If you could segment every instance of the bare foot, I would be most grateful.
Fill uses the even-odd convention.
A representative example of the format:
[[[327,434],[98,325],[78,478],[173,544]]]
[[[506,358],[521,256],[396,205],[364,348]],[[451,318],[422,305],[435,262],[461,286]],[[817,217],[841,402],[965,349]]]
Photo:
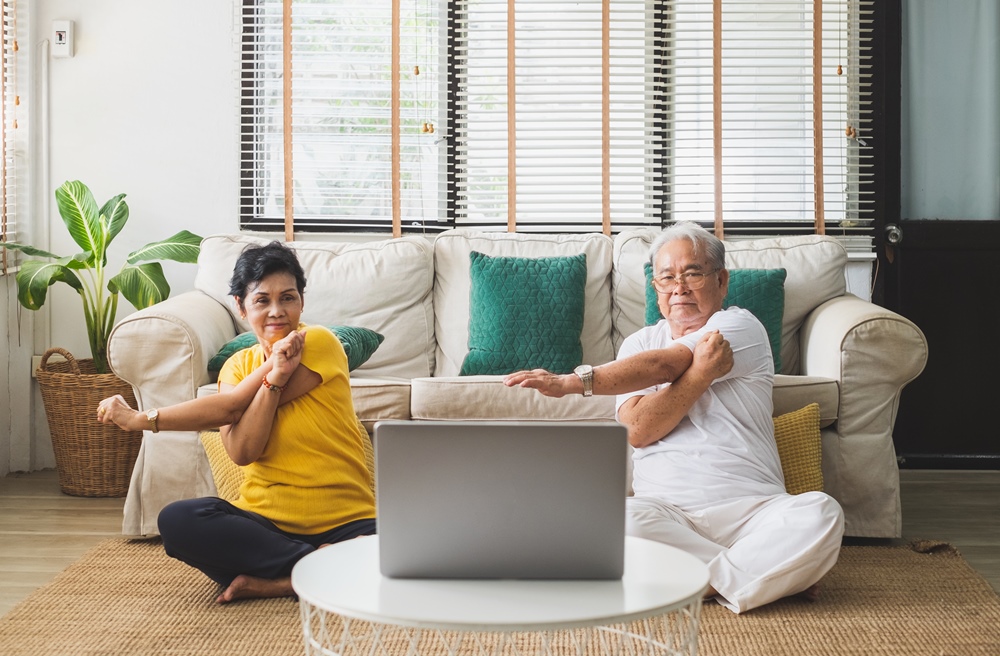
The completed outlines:
[[[243,575],[239,575],[232,582],[217,598],[217,603],[224,604],[239,599],[266,598],[294,596],[294,592],[291,583],[290,577],[275,579],[266,579]]]

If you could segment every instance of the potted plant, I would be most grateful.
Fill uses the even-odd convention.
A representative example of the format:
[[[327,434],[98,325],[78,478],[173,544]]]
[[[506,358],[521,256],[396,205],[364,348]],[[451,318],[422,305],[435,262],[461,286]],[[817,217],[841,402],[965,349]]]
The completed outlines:
[[[132,387],[108,371],[107,343],[116,319],[119,293],[140,310],[167,298],[170,291],[159,260],[196,263],[202,238],[185,230],[163,240],[150,243],[130,253],[117,273],[109,277],[107,251],[130,217],[124,194],[116,195],[99,208],[90,189],[80,181],[67,181],[55,191],[59,212],[72,239],[83,250],[75,255],[61,256],[25,244],[0,242],[2,247],[37,259],[22,259],[16,276],[19,303],[34,311],[44,306],[49,286],[59,282],[66,283],[80,294],[93,359],[78,362],[69,352],[58,348],[48,349],[36,374],[39,382],[49,424],[61,488],[65,493],[83,496],[124,496],[138,450],[141,433],[128,433],[96,421],[93,411],[100,399],[119,393],[135,405]],[[60,353],[67,362],[48,365],[49,355]]]
[[[129,219],[129,210],[122,193],[114,196],[99,209],[90,189],[80,181],[66,181],[55,193],[60,214],[71,236],[83,252],[64,257],[25,244],[0,242],[1,247],[43,259],[23,260],[16,277],[19,303],[31,310],[41,309],[46,300],[48,287],[58,282],[64,282],[76,290],[81,297],[91,350],[97,373],[107,373],[107,341],[115,322],[119,293],[139,310],[166,299],[170,289],[158,260],[169,260],[195,264],[200,250],[201,237],[184,230],[164,240],[150,243],[130,253],[118,273],[112,277],[107,277],[107,253],[110,245]]]

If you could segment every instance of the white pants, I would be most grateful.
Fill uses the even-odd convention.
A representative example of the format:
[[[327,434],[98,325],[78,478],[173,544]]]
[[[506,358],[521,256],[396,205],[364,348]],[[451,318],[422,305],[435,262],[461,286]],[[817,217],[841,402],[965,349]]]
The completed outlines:
[[[734,612],[739,613],[803,591],[818,582],[834,565],[839,554],[844,527],[843,510],[833,498],[821,492],[810,492],[797,495],[782,494],[771,496],[733,499],[693,511],[683,511],[663,500],[651,497],[631,497],[627,499],[626,534],[658,541],[679,548],[696,556],[708,565],[711,585],[719,594],[717,601]]]

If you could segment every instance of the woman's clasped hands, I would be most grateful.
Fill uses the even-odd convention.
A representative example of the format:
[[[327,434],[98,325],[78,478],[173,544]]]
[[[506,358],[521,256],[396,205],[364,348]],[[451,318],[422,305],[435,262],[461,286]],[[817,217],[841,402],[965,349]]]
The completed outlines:
[[[268,378],[272,384],[282,386],[286,383],[300,363],[305,342],[305,331],[295,330],[271,345],[270,353],[267,358],[272,364],[272,368]]]

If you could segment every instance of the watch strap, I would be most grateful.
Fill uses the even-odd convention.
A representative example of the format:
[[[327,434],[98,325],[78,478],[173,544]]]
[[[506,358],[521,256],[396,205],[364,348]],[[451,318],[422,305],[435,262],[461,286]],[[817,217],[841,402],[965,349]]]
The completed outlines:
[[[154,408],[146,412],[146,418],[150,425],[151,430],[154,434],[158,432],[158,427],[157,423],[158,417],[158,410]]]

